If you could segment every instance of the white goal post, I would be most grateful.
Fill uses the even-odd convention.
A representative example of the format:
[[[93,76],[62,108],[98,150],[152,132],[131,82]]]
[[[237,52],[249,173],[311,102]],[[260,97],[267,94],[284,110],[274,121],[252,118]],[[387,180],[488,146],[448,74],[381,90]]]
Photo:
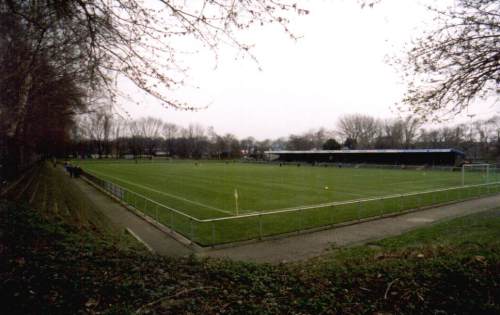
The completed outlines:
[[[472,172],[482,172],[485,179],[485,183],[489,183],[490,169],[490,164],[484,163],[480,164],[463,164],[462,167],[462,186],[465,186],[466,174],[465,174],[467,171]]]

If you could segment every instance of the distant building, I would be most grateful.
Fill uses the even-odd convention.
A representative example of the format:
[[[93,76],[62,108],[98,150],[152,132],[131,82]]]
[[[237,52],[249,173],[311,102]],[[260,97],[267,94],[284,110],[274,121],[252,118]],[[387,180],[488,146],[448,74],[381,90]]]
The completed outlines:
[[[164,151],[155,151],[154,154],[156,157],[164,157],[169,156],[169,153]]]
[[[387,150],[327,150],[305,151],[288,151],[284,150],[278,151],[264,151],[269,159],[287,162],[329,163],[363,164],[380,164],[403,165],[441,165],[454,166],[461,165],[465,158],[464,152],[454,149],[414,149],[404,150],[391,149]]]

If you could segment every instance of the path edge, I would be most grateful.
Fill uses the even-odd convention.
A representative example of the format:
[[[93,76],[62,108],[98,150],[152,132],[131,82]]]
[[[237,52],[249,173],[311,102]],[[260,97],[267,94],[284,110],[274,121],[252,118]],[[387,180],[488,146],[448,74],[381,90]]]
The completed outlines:
[[[494,193],[489,195],[473,197],[463,200],[456,200],[425,206],[377,216],[333,224],[310,228],[299,231],[284,233],[245,240],[212,245],[204,246],[198,244],[172,229],[158,222],[153,218],[141,212],[130,205],[127,204],[118,198],[94,183],[83,177],[80,177],[87,183],[112,198],[112,199],[137,216],[161,231],[169,235],[177,241],[193,250],[195,253],[208,252],[215,250],[237,247],[257,243],[263,241],[283,239],[291,236],[309,234],[326,230],[331,229],[354,225],[358,224],[392,217],[396,217],[411,213],[417,212],[470,201],[492,197],[500,194],[500,193]]]
[[[205,249],[199,245],[181,234],[170,228],[158,222],[151,217],[145,214],[128,204],[127,204],[115,196],[111,194],[102,188],[91,181],[83,177],[80,177],[83,181],[95,188],[109,197],[118,203],[127,210],[145,221],[157,229],[172,237],[175,240],[185,246],[197,252],[203,251]]]

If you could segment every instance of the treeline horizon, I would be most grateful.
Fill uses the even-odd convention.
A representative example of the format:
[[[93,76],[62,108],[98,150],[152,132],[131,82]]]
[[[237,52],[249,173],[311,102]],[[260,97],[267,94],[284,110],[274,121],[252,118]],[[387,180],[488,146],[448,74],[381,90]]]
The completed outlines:
[[[163,155],[181,158],[194,158],[237,159],[245,156],[258,159],[263,158],[265,150],[328,150],[351,149],[425,149],[452,148],[464,151],[469,158],[494,161],[500,156],[500,116],[494,116],[488,120],[477,119],[471,122],[435,128],[424,128],[422,122],[411,117],[403,118],[381,119],[362,114],[350,114],[340,117],[332,128],[319,127],[302,133],[281,137],[258,140],[253,137],[240,138],[230,133],[219,134],[213,127],[195,123],[183,126],[157,118],[149,117],[130,120],[115,118],[111,114],[100,111],[81,117],[71,132],[70,141],[64,154],[83,158],[92,156],[103,157],[122,157],[126,155],[140,156]]]
[[[139,121],[118,123],[116,119],[91,117],[102,116],[99,109],[102,104],[114,106],[123,91],[117,90],[117,80],[125,78],[145,93],[159,100],[165,108],[191,110],[193,105],[173,98],[170,91],[185,85],[188,71],[182,61],[185,50],[178,46],[180,39],[188,38],[200,43],[210,51],[217,52],[219,45],[230,41],[239,52],[254,58],[251,47],[236,34],[238,30],[275,22],[284,26],[283,33],[293,36],[287,27],[290,15],[306,15],[310,12],[297,6],[284,6],[274,1],[217,2],[209,1],[204,2],[216,16],[201,18],[187,3],[164,1],[157,2],[165,10],[148,10],[146,4],[122,5],[102,0],[80,1],[38,1],[0,0],[0,143],[0,181],[17,177],[43,157],[96,154],[101,155],[166,151],[172,156],[234,158],[249,154],[258,157],[266,149],[286,149],[305,150],[342,147],[363,149],[384,148],[452,147],[463,150],[472,158],[495,159],[499,154],[498,118],[436,129],[423,129],[419,121],[412,119],[398,119],[380,120],[358,114],[348,115],[340,119],[334,127],[316,129],[287,137],[257,141],[251,137],[240,139],[230,134],[218,135],[213,128],[196,124],[186,127],[177,126],[173,135],[166,137],[162,121],[160,131],[148,134],[149,125],[140,126]],[[394,60],[410,84],[398,108],[407,109],[417,117],[429,119],[445,113],[455,115],[472,106],[475,99],[498,95],[498,5],[494,0],[482,1],[460,1],[441,19],[436,20],[441,26],[436,31],[440,36],[423,36],[413,44],[406,57]],[[83,132],[81,126],[91,120],[102,121],[105,127],[101,131]],[[467,23],[451,23],[446,16],[461,19]],[[152,23],[163,27],[151,27]]]

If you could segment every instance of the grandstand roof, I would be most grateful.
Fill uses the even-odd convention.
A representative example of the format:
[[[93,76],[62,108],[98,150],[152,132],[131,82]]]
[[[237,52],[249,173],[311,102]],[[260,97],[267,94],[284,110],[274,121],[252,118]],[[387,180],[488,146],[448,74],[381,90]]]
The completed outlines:
[[[393,149],[371,150],[319,150],[297,151],[280,150],[272,151],[265,151],[264,154],[357,154],[364,153],[369,154],[392,153],[396,154],[407,153],[455,153],[461,155],[465,155],[465,153],[459,150],[449,148],[451,149]]]

